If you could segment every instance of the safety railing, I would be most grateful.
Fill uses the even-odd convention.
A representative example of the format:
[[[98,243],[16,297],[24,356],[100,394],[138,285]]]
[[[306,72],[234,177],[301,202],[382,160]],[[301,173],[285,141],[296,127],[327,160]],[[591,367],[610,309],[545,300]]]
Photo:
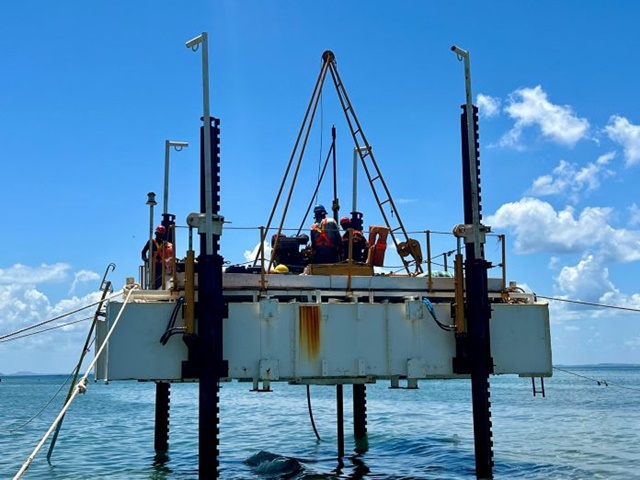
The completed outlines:
[[[420,252],[427,251],[422,263],[427,271],[419,276],[426,278],[428,291],[432,291],[435,277],[455,277],[454,259],[456,255],[464,253],[464,244],[450,232],[430,230],[407,231],[417,244],[411,244],[411,248],[418,248]],[[262,288],[266,290],[268,282],[266,273],[281,273],[276,270],[267,271],[266,266],[270,264],[277,266],[274,262],[276,259],[269,240],[279,230],[275,227],[268,230],[264,226],[256,227],[234,227],[228,226],[224,228],[231,231],[255,230],[257,239],[264,239],[258,247],[256,256],[253,260],[232,265],[236,268],[253,268],[252,272],[259,274]],[[485,245],[485,254],[491,263],[491,268],[499,268],[502,288],[507,289],[506,258],[506,235],[488,233]],[[161,289],[175,288],[181,280],[178,276],[178,253],[175,231],[176,226],[172,226],[172,237],[174,241],[174,254],[168,268],[163,265]],[[382,264],[376,266],[376,274],[400,275],[405,269],[399,260],[395,265],[392,260],[396,254],[401,257],[391,244]],[[310,248],[309,244],[295,243],[300,229],[293,229],[282,228],[281,234],[294,236],[288,237],[301,263],[308,263]],[[140,266],[139,278],[143,289],[153,289],[153,283],[147,280],[153,277],[153,262],[146,262]],[[352,236],[341,263],[353,263]],[[290,273],[301,273],[302,269],[289,268]],[[362,232],[366,238],[376,227]],[[491,245],[492,238],[497,240],[497,248]]]

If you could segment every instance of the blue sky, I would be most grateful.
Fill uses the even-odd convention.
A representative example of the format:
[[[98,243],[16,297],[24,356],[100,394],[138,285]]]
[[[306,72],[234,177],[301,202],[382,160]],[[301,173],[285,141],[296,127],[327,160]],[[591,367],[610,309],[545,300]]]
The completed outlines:
[[[464,98],[463,66],[449,50],[453,43],[471,52],[474,98],[480,107],[481,174],[484,223],[508,237],[508,277],[541,295],[640,308],[640,292],[636,272],[640,258],[640,201],[636,199],[640,173],[640,112],[637,21],[640,7],[632,2],[492,2],[481,7],[468,2],[365,2],[229,1],[207,2],[33,2],[10,2],[1,6],[0,145],[3,173],[0,203],[4,206],[3,255],[0,265],[0,335],[54,316],[91,301],[109,262],[118,265],[110,277],[119,287],[127,276],[137,277],[141,248],[148,234],[149,214],[145,194],[153,190],[162,198],[165,139],[190,142],[189,148],[171,154],[170,210],[184,226],[187,214],[199,210],[198,131],[202,111],[200,54],[185,49],[184,42],[206,30],[210,37],[211,111],[221,119],[222,181],[221,212],[231,223],[222,238],[222,255],[232,263],[242,262],[258,242],[258,231],[243,228],[265,225],[321,64],[322,51],[333,50],[347,91],[407,227],[410,231],[448,231],[462,219],[459,114]],[[555,363],[640,362],[640,314],[554,303],[550,306]],[[327,154],[332,124],[338,130],[339,196],[344,214],[350,210],[352,144],[331,83],[327,83],[286,224],[297,228],[316,182],[319,160]],[[0,371],[69,372],[74,366],[89,324],[84,322],[45,334],[0,344]],[[359,204],[368,226],[382,222],[365,184],[360,181]],[[329,208],[332,182],[324,182],[319,199]],[[488,259],[499,262],[495,238],[487,243]],[[452,245],[436,242],[434,252],[447,251]],[[179,252],[187,248],[184,234],[176,245]]]

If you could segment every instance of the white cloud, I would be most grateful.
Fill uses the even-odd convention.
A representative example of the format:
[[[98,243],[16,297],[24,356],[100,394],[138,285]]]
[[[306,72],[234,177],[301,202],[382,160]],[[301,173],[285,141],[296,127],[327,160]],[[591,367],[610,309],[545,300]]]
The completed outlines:
[[[613,305],[628,308],[636,309],[640,309],[640,294],[635,293],[630,295],[622,293],[617,289],[613,289],[610,291],[605,293],[600,297],[599,301],[604,304],[609,305]]]
[[[49,298],[46,293],[40,290],[40,285],[57,284],[70,281],[68,273],[70,266],[63,263],[52,265],[42,265],[38,267],[32,267],[19,264],[0,270],[0,322],[1,328],[0,335],[7,334],[28,326],[62,315],[98,300],[101,295],[100,291],[94,291],[80,297],[74,296],[53,302]],[[14,344],[23,349],[46,346],[50,350],[58,350],[62,347],[52,340],[52,335],[45,333],[14,340],[8,344],[12,349]],[[45,328],[94,315],[95,307],[91,307],[41,328]],[[98,275],[85,269],[74,273],[73,285],[82,282],[97,279]],[[83,322],[64,328],[71,333],[86,330]],[[5,350],[0,349],[0,354]]]
[[[96,272],[85,270],[81,270],[75,273],[73,282],[69,291],[69,294],[74,294],[76,288],[79,284],[100,279],[100,276]]]
[[[611,140],[623,146],[626,165],[629,166],[640,163],[640,126],[631,124],[626,118],[616,115],[612,115],[609,120],[609,124],[604,129]]]
[[[34,329],[9,337],[0,344],[0,368],[4,374],[24,370],[28,370],[41,373],[53,373],[70,372],[76,365],[96,308],[92,306],[84,310]],[[29,326],[51,319],[95,302],[101,297],[101,292],[93,292],[82,297],[75,297],[52,303],[46,295],[38,290],[24,285],[0,285],[0,326],[0,335],[12,333]],[[41,333],[36,333],[40,330],[74,322],[76,323]],[[19,339],[20,335],[28,335]],[[86,318],[88,321],[78,321]]]
[[[607,265],[607,260],[600,251],[599,253],[585,255],[576,265],[563,267],[556,279],[556,288],[561,293],[561,297],[590,302],[604,305],[635,309],[640,309],[640,294],[623,294],[612,282],[609,277],[609,269]],[[613,310],[599,307],[565,304],[564,319],[569,319],[568,312],[581,312],[582,317],[579,316],[573,319],[581,319],[586,317],[585,310],[590,310],[589,318],[609,318],[616,315],[625,315],[629,313],[619,310]]]
[[[477,103],[479,114],[482,117],[490,118],[498,115],[500,111],[500,106],[501,102],[500,98],[490,96],[482,94],[477,94]]]
[[[615,229],[611,227],[607,227],[600,239],[601,254],[607,261],[618,262],[631,262],[640,260],[640,231],[623,229]]]
[[[522,132],[526,127],[538,126],[543,137],[561,144],[572,146],[580,140],[584,138],[589,127],[589,122],[584,118],[577,117],[569,106],[556,105],[550,102],[540,85],[533,88],[521,88],[510,94],[505,110],[516,122],[513,128],[500,139],[500,146],[519,147]]]
[[[243,255],[247,262],[252,262],[259,256],[260,242],[251,250],[245,250]],[[269,243],[265,239],[264,246],[264,254],[265,264],[269,265],[268,264],[269,260],[271,257],[271,248]]]
[[[635,226],[640,224],[640,209],[634,202],[629,208],[628,206],[629,214],[629,219],[628,224],[631,226]]]
[[[524,198],[516,202],[508,203],[502,206],[492,215],[488,217],[486,223],[495,228],[512,228],[516,233],[517,237],[514,243],[516,250],[521,253],[530,253],[546,251],[561,253],[578,252],[595,245],[599,242],[608,227],[607,222],[611,214],[611,208],[586,207],[576,219],[573,207],[568,207],[557,213],[549,203],[533,198]]]
[[[43,264],[38,267],[32,267],[20,264],[16,264],[6,269],[0,269],[0,284],[11,284],[32,285],[46,283],[61,283],[68,279],[67,273],[71,266],[64,263],[57,263],[52,265]]]
[[[570,163],[562,159],[558,166],[553,170],[552,174],[543,175],[535,179],[529,191],[530,194],[539,196],[552,195],[566,195],[575,204],[579,199],[579,195],[582,191],[586,192],[590,192],[599,188],[600,184],[600,180],[612,176],[615,172],[605,167],[615,156],[615,152],[611,152],[602,155],[594,162],[592,162],[581,168],[574,163]]]
[[[48,311],[50,307],[48,299],[40,292],[32,288],[22,285],[16,284],[14,285],[0,285],[0,323],[4,330],[14,330],[22,326],[38,322],[41,318],[42,313]]]
[[[549,203],[533,198],[524,198],[517,202],[508,203],[500,207],[495,214],[487,217],[486,224],[496,228],[511,229],[517,234],[513,245],[518,253],[548,252],[553,253],[578,253],[582,254],[586,251],[596,252],[606,262],[631,262],[640,260],[640,231],[613,228],[608,224],[614,210],[610,208],[594,207],[586,207],[577,216],[574,208],[568,207],[557,212]]]
[[[549,261],[549,262],[547,266],[550,270],[554,270],[557,269],[560,262],[560,258],[556,256],[552,256]]]
[[[564,294],[573,299],[579,299],[587,301],[598,301],[606,292],[617,291],[609,279],[609,272],[607,267],[603,265],[602,259],[593,255],[588,255],[575,266],[566,266],[562,268],[557,278],[557,283],[560,290]]]
[[[73,297],[61,300],[53,305],[45,294],[33,287],[22,285],[0,285],[0,324],[2,328],[0,336],[20,329],[67,313],[97,301],[101,297],[101,292],[92,292],[82,297]],[[38,345],[46,345],[52,348],[57,348],[50,334],[46,333],[15,340],[16,345],[19,341],[21,348],[28,348]],[[96,307],[92,307],[59,320],[41,328],[46,328],[93,315]],[[67,330],[72,331],[86,330],[85,324],[81,323],[67,327]]]

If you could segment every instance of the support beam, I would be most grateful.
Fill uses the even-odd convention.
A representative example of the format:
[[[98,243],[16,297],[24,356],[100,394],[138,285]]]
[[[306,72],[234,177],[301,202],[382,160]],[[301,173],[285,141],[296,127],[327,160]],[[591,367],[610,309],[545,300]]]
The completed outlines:
[[[223,258],[219,254],[219,235],[213,234],[208,229],[204,232],[200,232],[200,253],[198,265],[199,285],[199,300],[197,305],[198,335],[196,344],[200,375],[199,390],[199,479],[217,479],[219,463],[219,383],[221,378],[228,376],[228,364],[223,358],[223,319],[225,311],[222,286],[222,276]],[[201,128],[201,211],[219,215],[220,187],[219,142],[219,119],[211,118],[213,125]],[[210,145],[213,154],[205,155],[206,145]],[[212,165],[207,166],[209,156]]]
[[[366,385],[362,384],[353,384],[353,404],[354,426],[354,435],[356,440],[365,438],[367,434],[367,417],[366,394]]]
[[[337,414],[337,432],[338,454],[338,459],[341,460],[344,456],[344,425],[343,402],[343,385],[336,385]]]
[[[492,427],[490,405],[489,376],[493,371],[493,362],[490,343],[490,328],[491,308],[488,296],[488,268],[490,264],[484,259],[484,235],[491,229],[481,224],[482,217],[480,199],[480,168],[478,134],[478,110],[476,106],[462,105],[461,126],[464,211],[465,225],[472,225],[474,234],[470,236],[464,236],[466,258],[465,265],[466,305],[467,333],[456,338],[458,350],[453,366],[469,373],[471,377],[476,475],[478,479],[493,479],[493,454]]]
[[[169,447],[170,413],[170,383],[164,382],[156,382],[156,394],[155,417],[154,447],[156,454],[163,454],[167,452]]]

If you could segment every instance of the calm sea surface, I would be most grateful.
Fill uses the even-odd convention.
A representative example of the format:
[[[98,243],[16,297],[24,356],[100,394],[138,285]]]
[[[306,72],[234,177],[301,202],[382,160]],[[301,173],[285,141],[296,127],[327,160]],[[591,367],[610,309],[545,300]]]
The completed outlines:
[[[223,383],[221,395],[220,449],[221,479],[309,479],[332,478],[379,479],[475,479],[470,384],[467,380],[421,381],[419,390],[391,390],[387,381],[367,387],[368,427],[368,451],[357,455],[352,432],[351,386],[345,386],[345,456],[341,466],[336,458],[335,387],[311,386],[311,395],[315,421],[322,440],[317,441],[309,420],[305,387],[274,383],[272,393],[249,393],[250,383]],[[546,382],[546,398],[532,395],[530,380],[509,376],[491,378],[495,479],[640,479],[640,367],[566,367],[575,374],[608,381],[608,386],[557,370]],[[47,442],[22,478],[63,479],[121,478],[126,479],[197,479],[197,384],[174,384],[171,389],[171,430],[169,459],[158,463],[153,448],[155,387],[154,383],[112,382],[108,384],[90,383],[86,394],[77,397],[67,414],[50,465],[46,462]],[[22,428],[53,396],[65,380],[66,376],[5,376],[0,383],[0,479],[13,478],[58,414],[66,394],[67,386],[41,415]]]

